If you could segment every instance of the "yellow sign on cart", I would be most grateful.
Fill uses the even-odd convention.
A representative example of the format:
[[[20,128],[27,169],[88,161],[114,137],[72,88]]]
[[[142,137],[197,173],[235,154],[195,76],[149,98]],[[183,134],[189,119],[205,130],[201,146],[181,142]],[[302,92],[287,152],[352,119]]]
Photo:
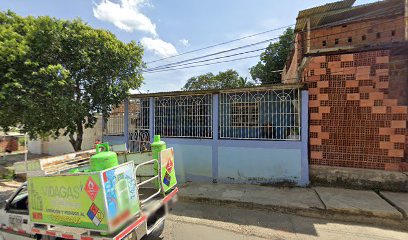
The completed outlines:
[[[29,203],[29,209],[31,221],[38,223],[42,223],[91,229],[107,231],[107,223],[104,199],[101,187],[101,183],[99,173],[67,176],[56,176],[34,177],[28,179]]]
[[[136,182],[133,163],[127,163],[99,172],[44,176],[38,177],[32,177],[28,178],[29,206],[30,218],[32,222],[45,224],[83,228],[104,232],[112,232],[119,228],[128,220],[139,212],[139,201],[136,186]]]

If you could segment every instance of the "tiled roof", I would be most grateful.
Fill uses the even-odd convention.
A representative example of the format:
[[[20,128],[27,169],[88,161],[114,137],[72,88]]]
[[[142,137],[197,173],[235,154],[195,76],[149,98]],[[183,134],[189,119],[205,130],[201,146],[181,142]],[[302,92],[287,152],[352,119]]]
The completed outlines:
[[[341,22],[359,21],[367,19],[378,18],[389,16],[393,15],[404,14],[404,0],[387,0],[385,1],[377,2],[369,4],[357,6],[351,8],[344,11],[327,15],[321,18],[317,26],[324,26],[332,24],[338,25],[343,23]]]
[[[307,9],[300,11],[298,15],[295,30],[302,30],[306,27],[307,21],[307,19],[311,17],[312,16],[325,15],[329,13],[337,12],[352,7],[356,0],[343,0],[337,2],[331,3]],[[319,21],[317,20],[319,19],[315,18],[310,20],[312,21],[315,20]]]
[[[298,15],[298,18],[302,18],[321,13],[338,10],[342,9],[349,8],[354,4],[356,0],[343,0],[341,1],[335,2],[311,8],[300,11]]]
[[[386,0],[352,7],[355,1],[356,0],[345,0],[343,1],[337,2],[313,8],[300,11],[298,16],[295,30],[300,31],[305,29],[308,20],[310,19],[310,26],[313,27],[335,25],[339,25],[346,22],[355,21],[360,21],[365,19],[376,18],[397,14],[403,14],[404,10],[404,0]]]
[[[149,93],[133,94],[132,93],[131,98],[153,97],[164,96],[187,95],[206,94],[223,92],[227,92],[250,91],[262,91],[272,89],[278,90],[279,89],[301,88],[305,87],[305,83],[295,83],[293,84],[273,84],[265,85],[250,87],[237,88],[227,89],[214,89],[204,90],[182,91],[165,92]]]

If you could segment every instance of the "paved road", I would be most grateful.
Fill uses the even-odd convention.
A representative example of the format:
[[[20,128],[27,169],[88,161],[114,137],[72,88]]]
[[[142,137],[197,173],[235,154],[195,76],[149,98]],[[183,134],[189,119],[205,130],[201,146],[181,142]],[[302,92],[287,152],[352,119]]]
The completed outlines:
[[[229,240],[254,240],[271,239],[275,240],[294,239],[303,239],[307,240],[312,239],[336,240],[340,239],[353,240],[408,240],[408,232],[375,226],[335,221],[330,221],[322,219],[309,218],[286,214],[255,210],[249,210],[238,208],[192,203],[178,202],[166,221],[165,229],[161,239],[170,240],[210,240],[214,239]],[[5,199],[20,183],[14,182],[0,182],[0,200]]]
[[[250,210],[221,206],[215,206],[202,204],[178,202],[174,208],[166,223],[165,230],[162,236],[167,240],[209,240],[213,239],[234,240],[285,239],[323,239],[332,240],[344,239],[351,240],[360,239],[379,240],[408,239],[408,233],[402,231],[384,228],[380,226],[372,226],[319,219],[303,217],[266,211]]]

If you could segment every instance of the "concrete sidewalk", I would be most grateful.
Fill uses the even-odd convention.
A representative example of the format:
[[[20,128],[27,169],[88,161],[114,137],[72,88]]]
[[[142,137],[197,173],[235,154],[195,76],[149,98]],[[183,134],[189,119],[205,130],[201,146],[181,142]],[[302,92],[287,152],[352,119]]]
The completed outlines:
[[[309,188],[283,188],[252,185],[218,184],[204,184],[188,183],[180,187],[179,198],[181,201],[204,202],[219,205],[231,205],[253,209],[262,209],[287,213],[293,213],[298,215],[356,222],[378,224],[394,227],[402,228],[408,230],[408,193],[401,193],[365,191],[336,188],[319,187]]]

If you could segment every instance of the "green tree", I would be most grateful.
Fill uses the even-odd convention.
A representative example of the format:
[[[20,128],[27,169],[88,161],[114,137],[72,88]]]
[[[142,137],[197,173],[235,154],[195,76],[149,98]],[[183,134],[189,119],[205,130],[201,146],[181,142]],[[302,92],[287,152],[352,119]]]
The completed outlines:
[[[294,42],[294,32],[292,28],[288,28],[278,39],[280,40],[274,43],[270,43],[266,50],[262,53],[260,57],[260,61],[254,66],[250,68],[250,73],[254,81],[259,82],[262,84],[266,84],[281,83],[281,73],[275,71],[283,69],[286,61],[291,51],[291,48]]]
[[[224,72],[220,72],[216,75],[209,73],[189,78],[183,89],[187,91],[192,90],[218,89],[236,88],[243,87],[249,87],[254,85],[254,83],[249,81],[245,78],[242,77],[234,70],[231,69]]]
[[[60,135],[60,129],[65,129],[63,134],[68,136],[75,151],[81,150],[84,128],[90,128],[94,126],[97,120],[96,115],[101,114],[106,117],[110,114],[112,108],[120,104],[127,98],[130,89],[138,88],[142,84],[143,50],[141,46],[133,41],[127,44],[120,41],[111,32],[92,28],[80,20],[68,21],[47,17],[20,17],[10,11],[5,13],[0,12],[0,127],[7,129],[11,126],[19,126],[33,138],[49,136],[56,137]]]

